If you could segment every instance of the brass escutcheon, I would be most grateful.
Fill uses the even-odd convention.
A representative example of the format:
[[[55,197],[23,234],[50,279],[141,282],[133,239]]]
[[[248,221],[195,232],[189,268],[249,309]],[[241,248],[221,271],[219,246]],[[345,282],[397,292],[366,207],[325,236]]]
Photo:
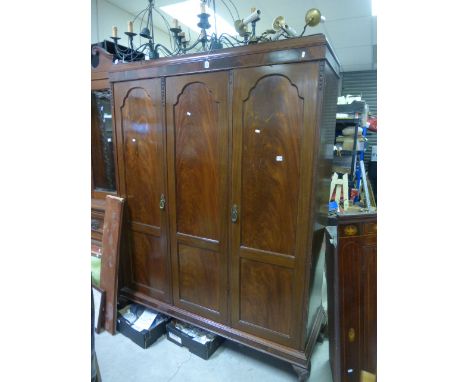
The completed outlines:
[[[348,336],[349,342],[354,342],[355,338],[355,332],[354,328],[350,328],[348,332]]]
[[[358,233],[358,229],[356,225],[346,225],[344,228],[344,234],[347,236],[352,236],[357,234]]]

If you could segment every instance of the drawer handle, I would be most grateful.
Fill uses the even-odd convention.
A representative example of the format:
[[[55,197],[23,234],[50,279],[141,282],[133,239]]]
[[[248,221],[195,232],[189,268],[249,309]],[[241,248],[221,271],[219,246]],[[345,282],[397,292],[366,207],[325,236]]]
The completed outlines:
[[[232,223],[236,223],[238,219],[238,208],[236,204],[234,204],[231,209],[231,219]]]
[[[350,343],[354,342],[355,338],[355,332],[354,328],[350,328],[348,332],[348,338]]]
[[[164,210],[165,209],[166,201],[164,194],[161,194],[160,199],[159,206],[160,210]]]

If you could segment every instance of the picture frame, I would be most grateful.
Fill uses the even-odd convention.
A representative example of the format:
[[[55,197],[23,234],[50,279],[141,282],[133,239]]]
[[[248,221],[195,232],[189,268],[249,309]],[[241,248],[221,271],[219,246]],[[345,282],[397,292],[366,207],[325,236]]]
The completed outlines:
[[[106,292],[102,289],[92,285],[92,289],[94,305],[94,329],[96,333],[100,333],[103,329],[103,323],[105,312],[105,304]]]

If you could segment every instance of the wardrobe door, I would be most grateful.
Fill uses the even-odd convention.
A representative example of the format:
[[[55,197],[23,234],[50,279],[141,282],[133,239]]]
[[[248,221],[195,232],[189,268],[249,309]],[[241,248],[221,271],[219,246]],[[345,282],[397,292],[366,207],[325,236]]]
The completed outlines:
[[[234,70],[233,85],[233,155],[231,215],[232,253],[231,272],[232,294],[232,322],[234,327],[288,346],[298,347],[303,313],[302,309],[305,262],[310,212],[312,171],[316,120],[318,64],[305,63]]]
[[[125,243],[127,247],[126,260],[124,264],[124,286],[137,293],[143,298],[148,297],[167,302],[172,302],[171,290],[170,263],[168,249],[166,214],[164,202],[165,198],[163,110],[161,99],[161,79],[153,79],[114,83],[114,93],[117,135],[119,177],[122,196],[126,198],[127,209],[126,214],[126,230]]]
[[[228,165],[228,74],[224,72],[211,73],[171,77],[166,80],[166,108],[168,143],[168,168],[171,239],[171,251],[173,278],[173,295],[175,305],[202,316],[220,322],[227,322],[227,249],[228,189],[227,185]]]

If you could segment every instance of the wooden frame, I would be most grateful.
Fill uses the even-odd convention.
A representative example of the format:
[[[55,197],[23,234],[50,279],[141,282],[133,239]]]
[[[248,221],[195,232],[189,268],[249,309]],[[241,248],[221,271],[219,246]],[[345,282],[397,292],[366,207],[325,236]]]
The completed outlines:
[[[104,310],[105,308],[106,292],[100,288],[93,285],[92,288],[94,307],[94,328],[96,333],[100,333],[103,329]]]
[[[100,47],[94,46],[91,51],[92,61],[98,62],[96,67],[91,66],[91,91],[98,90],[110,89],[110,85],[108,75],[110,68],[111,70],[113,56]],[[114,127],[113,127],[114,167],[116,169],[115,176],[115,181],[116,191],[103,191],[95,189],[93,171],[93,165],[91,168],[91,195],[94,205],[104,201],[106,195],[119,195],[119,190],[118,175],[116,157],[116,141],[115,136],[116,136]],[[111,109],[113,114],[113,102],[111,102]]]

